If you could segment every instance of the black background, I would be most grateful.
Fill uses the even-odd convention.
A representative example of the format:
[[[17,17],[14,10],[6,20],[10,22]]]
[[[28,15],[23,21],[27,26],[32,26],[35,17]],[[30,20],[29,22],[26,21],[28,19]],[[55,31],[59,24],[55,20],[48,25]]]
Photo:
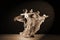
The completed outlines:
[[[29,1],[26,0],[26,1],[23,0],[20,0],[20,1],[19,0],[16,0],[16,1],[6,1],[6,0],[5,1],[4,0],[0,1],[0,3],[1,5],[0,5],[0,34],[18,34],[21,31],[23,30],[23,26],[22,23],[19,23],[19,22],[12,22],[13,21],[13,19],[16,16],[20,14],[19,10],[16,10],[17,6],[22,4],[20,3],[29,2]],[[42,33],[46,33],[46,34],[60,34],[60,26],[59,23],[60,23],[59,19],[60,20],[60,18],[59,17],[60,15],[59,15],[60,12],[59,11],[59,1],[58,0],[43,0],[49,3],[49,4],[52,5],[53,8],[54,9],[54,13],[55,13],[55,19],[54,19],[53,25],[51,26],[50,30],[48,32],[42,32]],[[33,2],[30,0],[30,2]],[[22,26],[22,27],[19,27],[19,26]],[[39,0],[36,0],[39,1]],[[17,13],[19,13],[17,14]],[[21,11],[21,10],[20,11]],[[14,13],[15,13],[15,14]],[[18,27],[17,26],[18,26]]]

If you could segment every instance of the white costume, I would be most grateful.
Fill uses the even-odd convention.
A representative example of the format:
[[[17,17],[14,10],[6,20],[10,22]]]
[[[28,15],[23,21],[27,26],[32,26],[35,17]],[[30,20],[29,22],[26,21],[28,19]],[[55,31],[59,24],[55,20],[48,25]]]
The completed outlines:
[[[34,35],[39,30],[42,23],[44,22],[45,18],[49,17],[47,16],[45,14],[42,16],[39,15],[40,12],[38,11],[37,12],[33,12],[32,8],[29,13],[27,13],[27,10],[25,11],[25,13],[21,14],[21,16],[24,16],[24,18],[26,18],[27,22],[25,23],[25,21],[23,20],[23,18],[20,18],[20,19],[18,17],[20,17],[20,16],[16,17],[14,20],[20,21],[19,22],[24,22],[24,25],[26,28],[25,27],[23,32],[19,34],[26,37],[30,37],[31,35]],[[29,16],[32,15],[32,18]],[[33,15],[32,14],[33,14]]]

